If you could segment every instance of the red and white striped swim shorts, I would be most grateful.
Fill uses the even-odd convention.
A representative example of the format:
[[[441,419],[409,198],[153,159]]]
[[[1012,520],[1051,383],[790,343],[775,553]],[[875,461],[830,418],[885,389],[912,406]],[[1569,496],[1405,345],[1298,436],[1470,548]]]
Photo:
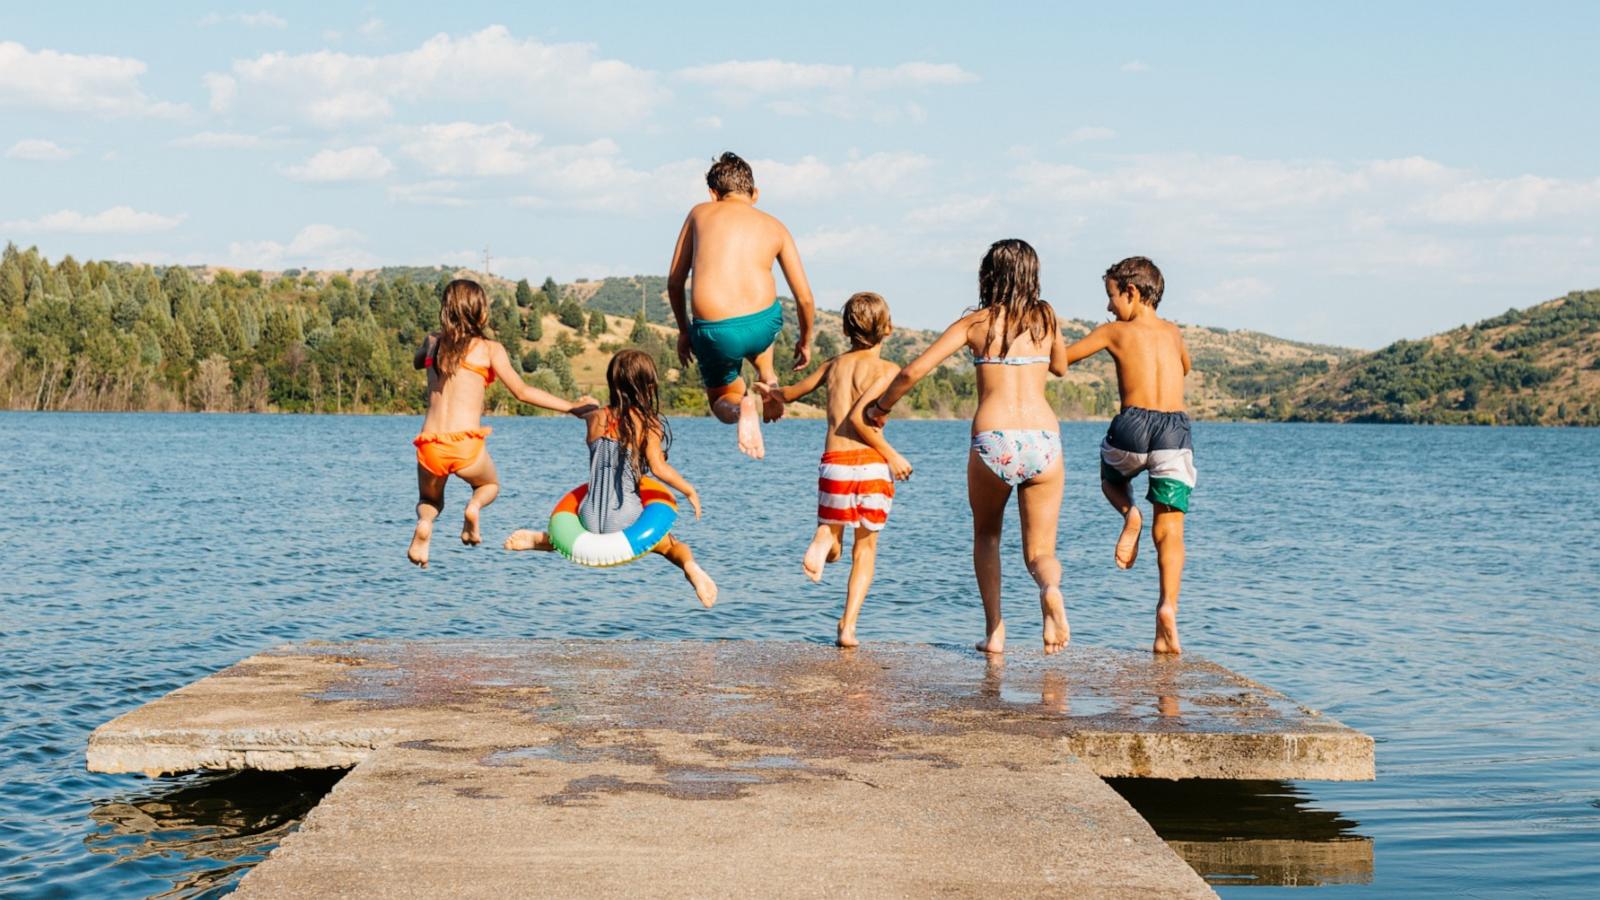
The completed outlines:
[[[865,449],[824,452],[819,465],[818,492],[818,524],[854,526],[874,531],[882,530],[891,509],[895,489],[891,473],[884,457],[875,450]]]

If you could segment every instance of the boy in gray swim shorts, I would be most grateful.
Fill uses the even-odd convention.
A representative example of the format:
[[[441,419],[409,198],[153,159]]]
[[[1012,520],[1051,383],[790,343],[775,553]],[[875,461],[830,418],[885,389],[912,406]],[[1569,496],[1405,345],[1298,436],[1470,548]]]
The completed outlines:
[[[1133,256],[1114,265],[1103,275],[1109,310],[1115,317],[1066,349],[1069,365],[1104,349],[1110,353],[1116,366],[1122,411],[1113,419],[1100,449],[1103,494],[1125,519],[1114,555],[1118,568],[1131,568],[1137,557],[1143,517],[1130,492],[1130,480],[1141,471],[1149,472],[1147,498],[1155,508],[1152,536],[1157,549],[1160,587],[1153,652],[1180,654],[1176,617],[1185,553],[1183,537],[1184,519],[1196,479],[1190,425],[1184,402],[1184,379],[1192,366],[1179,327],[1156,314],[1164,289],[1164,279],[1152,260]]]

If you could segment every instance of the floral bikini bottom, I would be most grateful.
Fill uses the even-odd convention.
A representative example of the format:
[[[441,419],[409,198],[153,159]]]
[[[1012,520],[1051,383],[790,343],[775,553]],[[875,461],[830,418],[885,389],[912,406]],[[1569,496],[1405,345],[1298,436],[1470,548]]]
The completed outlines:
[[[1055,430],[1005,429],[980,432],[972,436],[972,447],[982,462],[998,477],[1014,488],[1044,472],[1061,454],[1060,434]]]

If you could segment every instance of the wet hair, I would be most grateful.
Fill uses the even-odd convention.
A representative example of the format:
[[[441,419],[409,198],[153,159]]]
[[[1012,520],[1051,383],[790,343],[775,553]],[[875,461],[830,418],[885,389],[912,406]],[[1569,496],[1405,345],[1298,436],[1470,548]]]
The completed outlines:
[[[1107,269],[1103,277],[1109,281],[1115,281],[1122,292],[1127,292],[1130,286],[1138,289],[1141,300],[1149,303],[1153,309],[1158,307],[1164,291],[1164,278],[1158,267],[1148,258],[1141,256],[1134,256],[1122,260]]]
[[[609,396],[608,405],[619,446],[636,471],[642,475],[647,468],[645,450],[651,432],[659,433],[663,455],[667,454],[671,441],[670,427],[660,413],[657,371],[653,358],[646,352],[635,349],[625,349],[614,354],[607,366],[606,377]]]
[[[880,344],[892,331],[892,324],[887,303],[881,295],[871,292],[858,292],[848,299],[842,311],[843,331],[854,349],[866,349]]]
[[[492,334],[489,328],[489,300],[483,288],[475,281],[468,279],[455,279],[446,285],[441,299],[440,320],[441,327],[434,355],[434,369],[443,377],[447,378],[456,372],[474,339],[488,339]]]
[[[738,194],[753,195],[755,188],[753,173],[748,163],[733,152],[725,152],[712,165],[705,176],[708,187],[720,197],[730,194]]]
[[[991,354],[997,331],[1001,331],[998,356],[1005,357],[1013,340],[1025,331],[1038,343],[1046,342],[1057,330],[1057,322],[1054,309],[1041,299],[1038,274],[1039,264],[1036,252],[1027,242],[1019,239],[1005,239],[993,243],[981,262],[979,274],[979,308],[991,310],[984,351]]]

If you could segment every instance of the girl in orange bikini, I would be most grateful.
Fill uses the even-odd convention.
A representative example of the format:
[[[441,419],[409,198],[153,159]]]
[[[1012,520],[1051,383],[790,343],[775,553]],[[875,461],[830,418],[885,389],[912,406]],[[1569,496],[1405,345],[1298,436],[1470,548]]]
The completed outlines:
[[[486,388],[498,377],[520,401],[566,414],[591,409],[597,401],[583,396],[574,404],[525,383],[516,372],[503,345],[489,338],[489,298],[477,282],[458,278],[446,286],[441,306],[439,332],[429,335],[414,355],[414,367],[427,370],[428,404],[421,432],[415,439],[419,495],[417,523],[408,554],[411,563],[426,568],[434,521],[442,511],[445,484],[452,473],[474,489],[465,510],[461,542],[472,546],[481,543],[479,516],[482,508],[493,502],[499,491],[497,473],[484,441],[493,429],[481,425]]]

